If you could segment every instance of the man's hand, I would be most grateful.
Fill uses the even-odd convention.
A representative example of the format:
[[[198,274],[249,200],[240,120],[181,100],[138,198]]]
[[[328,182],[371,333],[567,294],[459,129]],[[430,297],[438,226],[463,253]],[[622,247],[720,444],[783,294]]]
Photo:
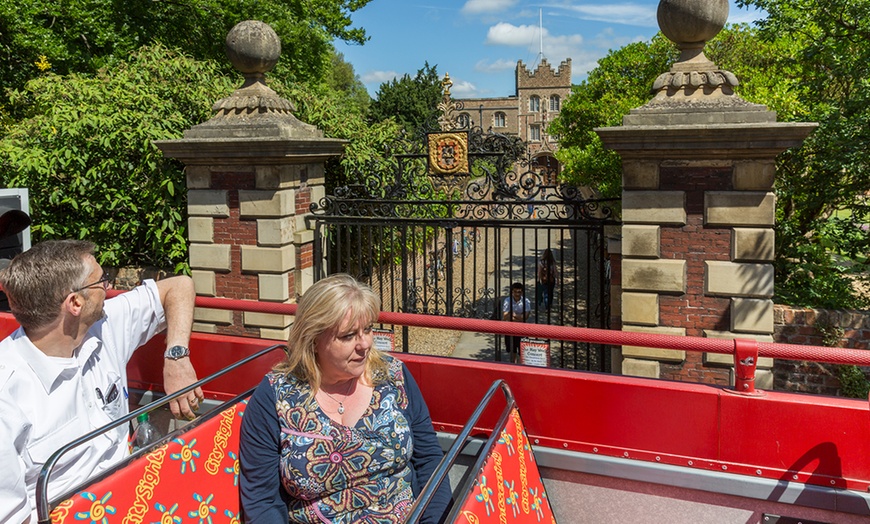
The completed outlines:
[[[164,389],[167,395],[184,388],[197,381],[197,376],[189,358],[185,357],[177,360],[165,359],[163,372],[164,378]],[[197,416],[195,412],[205,397],[200,387],[195,389],[169,403],[170,409],[174,417],[192,420]]]

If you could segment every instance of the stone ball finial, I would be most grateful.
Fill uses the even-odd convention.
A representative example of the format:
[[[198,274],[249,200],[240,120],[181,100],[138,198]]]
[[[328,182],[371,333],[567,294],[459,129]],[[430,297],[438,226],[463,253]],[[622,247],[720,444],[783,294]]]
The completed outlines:
[[[660,0],[657,11],[657,20],[662,33],[682,49],[686,47],[703,47],[704,43],[716,36],[726,23],[729,11],[729,0]]]
[[[657,12],[658,23],[663,34],[677,45],[681,52],[680,57],[672,66],[669,72],[661,74],[655,81],[652,90],[657,95],[652,104],[679,102],[707,103],[712,98],[733,95],[733,88],[739,84],[737,77],[728,71],[720,69],[704,55],[704,45],[721,31],[727,21],[729,9],[729,0],[660,0]]]
[[[255,20],[248,20],[239,23],[232,28],[227,35],[225,44],[227,56],[234,67],[245,75],[262,75],[270,70],[276,65],[281,53],[281,44],[277,33],[266,23]]]

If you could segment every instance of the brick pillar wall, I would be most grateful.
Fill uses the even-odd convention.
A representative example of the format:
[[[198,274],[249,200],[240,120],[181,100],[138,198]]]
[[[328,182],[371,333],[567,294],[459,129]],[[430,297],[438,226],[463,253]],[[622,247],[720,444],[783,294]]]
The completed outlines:
[[[691,9],[663,14],[664,32],[682,51],[680,59],[654,81],[652,101],[625,114],[621,126],[595,129],[605,147],[621,154],[623,171],[622,294],[622,322],[624,331],[726,338],[770,339],[773,331],[773,268],[775,201],[773,190],[776,155],[789,148],[799,146],[816,124],[776,122],[776,114],[764,106],[747,102],[735,93],[736,77],[708,60],[703,53],[704,42],[696,42],[699,33],[685,28],[703,26],[711,30],[724,22],[728,9]],[[622,371],[626,374],[719,384],[733,383],[733,355],[709,355],[624,346]],[[771,359],[759,359],[755,387],[772,387]]]
[[[683,191],[685,198],[686,221],[685,225],[662,225],[660,233],[661,258],[686,261],[686,293],[679,295],[663,295],[659,296],[660,324],[667,326],[681,326],[687,336],[704,336],[705,330],[727,331],[729,327],[729,298],[706,296],[704,292],[705,264],[707,260],[730,260],[731,229],[721,227],[707,227],[704,223],[704,198],[706,190],[731,190],[731,173],[729,168],[704,167],[692,168],[662,167],[660,189],[667,191]],[[730,369],[706,367],[702,353],[687,352],[682,363],[662,362],[660,369],[660,378],[724,385],[728,385],[730,381]]]
[[[189,260],[197,295],[281,303],[293,302],[313,281],[312,252],[313,232],[307,230],[305,219],[311,202],[324,197],[325,162],[342,154],[348,141],[324,137],[322,130],[295,117],[293,105],[266,85],[265,76],[277,63],[280,55],[280,40],[272,28],[260,21],[246,20],[232,28],[226,39],[229,62],[246,78],[243,85],[214,104],[214,115],[208,120],[185,131],[182,139],[154,141],[165,155],[185,163],[188,190],[189,234]],[[197,308],[194,313],[194,329],[205,332],[254,336],[286,341],[293,316]]]
[[[223,168],[219,166],[189,166],[187,170],[190,225],[190,263],[198,295],[286,303],[293,302],[313,280],[313,232],[308,231],[304,219],[313,198],[323,198],[324,167],[322,163],[296,164]],[[199,308],[195,312],[195,329],[199,331],[286,340],[292,320],[290,315],[238,312]]]
[[[723,338],[749,338],[770,341],[773,328],[772,304],[773,196],[767,183],[773,179],[757,176],[772,168],[772,162],[686,161],[624,161],[623,225],[622,246],[622,324],[625,331]],[[633,347],[622,347],[623,374],[723,385],[733,384],[733,356]],[[772,359],[760,359],[756,383],[758,387],[772,387]]]

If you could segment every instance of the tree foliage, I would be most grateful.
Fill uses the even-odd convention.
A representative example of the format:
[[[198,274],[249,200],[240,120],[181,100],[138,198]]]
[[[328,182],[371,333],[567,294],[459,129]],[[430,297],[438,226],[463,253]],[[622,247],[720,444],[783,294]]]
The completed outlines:
[[[11,125],[7,134],[0,142],[0,177],[7,186],[30,188],[34,240],[53,238],[87,238],[100,245],[100,262],[109,265],[146,264],[184,269],[187,254],[186,237],[186,197],[183,165],[164,157],[152,141],[181,138],[183,131],[212,117],[211,105],[240,86],[240,75],[228,75],[213,61],[199,61],[161,46],[147,46],[132,55],[131,59],[95,76],[45,74],[29,82],[25,89],[14,93],[10,101],[27,116]],[[298,118],[322,128],[327,136],[350,140],[344,155],[333,163],[329,178],[333,184],[347,171],[375,176],[374,171],[362,168],[374,162],[384,162],[385,144],[395,139],[400,129],[393,119],[370,125],[358,99],[323,83],[305,84],[275,80],[269,83],[280,95],[296,102]]]
[[[870,306],[870,296],[856,292],[853,280],[867,277],[870,236],[865,226],[870,220],[866,195],[870,190],[867,151],[870,147],[870,49],[867,4],[836,0],[838,11],[802,0],[754,0],[744,2],[767,10],[770,16],[758,29],[743,25],[727,27],[707,45],[705,54],[719,66],[736,74],[741,82],[736,92],[747,101],[762,104],[777,112],[779,121],[816,121],[821,125],[799,149],[785,152],[778,158],[777,193],[777,300],[800,306],[861,308]],[[620,125],[622,116],[651,98],[650,88],[657,75],[668,70],[676,55],[672,45],[659,34],[649,42],[640,42],[609,53],[583,83],[574,87],[559,117],[552,123],[551,131],[561,135],[559,156],[568,180],[593,187],[606,196],[618,196],[621,191],[621,169],[618,154],[603,149],[593,127]]]
[[[327,86],[332,92],[343,94],[351,103],[355,107],[367,113],[372,101],[367,91],[365,86],[355,72],[352,64],[345,61],[343,54],[333,51],[331,62],[325,81]]]
[[[800,148],[782,155],[779,162],[777,250],[778,292],[783,299],[800,306],[870,308],[870,296],[866,293],[854,293],[853,278],[870,284],[870,230],[870,155],[870,50],[870,2],[849,0],[814,2],[807,0],[744,0],[741,4],[759,7],[770,15],[759,24],[759,34],[765,45],[790,46],[790,54],[778,54],[769,71],[786,80],[788,91],[797,101],[795,114],[780,114],[780,118],[819,122],[819,127]]]
[[[116,67],[92,77],[74,74],[63,77],[49,73],[28,82],[24,90],[14,93],[11,100],[26,116],[12,126],[0,143],[0,177],[8,187],[29,187],[33,223],[31,230],[35,241],[47,238],[86,238],[100,245],[99,263],[110,265],[145,264],[183,269],[186,258],[186,192],[182,165],[165,157],[153,144],[154,140],[179,138],[186,129],[211,117],[211,104],[237,87],[238,79],[225,76],[213,61],[198,61],[157,45],[136,51],[128,62],[119,62]]]
[[[356,102],[355,98],[346,96],[326,85],[309,85],[294,83],[284,85],[276,82],[271,85],[278,93],[295,102],[297,109],[297,118],[321,128],[326,136],[348,140],[343,156],[327,163],[327,191],[335,187],[351,184],[376,185],[380,183],[380,174],[389,171],[395,167],[394,160],[389,156],[388,146],[398,139],[401,129],[394,119],[387,119],[379,122],[369,123],[365,109]]]
[[[400,78],[381,84],[375,100],[372,104],[370,112],[370,121],[380,121],[393,117],[406,131],[411,132],[421,129],[437,129],[438,123],[438,111],[437,106],[441,99],[442,94],[441,79],[438,75],[436,66],[430,66],[427,61],[413,78],[407,73]]]
[[[277,76],[289,79],[321,79],[331,59],[331,43],[334,38],[362,44],[366,39],[364,30],[351,25],[350,14],[366,5],[370,0],[260,0],[253,3],[222,0],[171,1],[161,0],[125,0],[119,1],[57,0],[0,0],[0,85],[9,88],[19,88],[41,71],[38,63],[50,62],[53,72],[62,75],[73,73],[95,73],[100,69],[123,61],[141,46],[159,42],[167,47],[179,49],[196,59],[213,60],[225,65],[224,42],[228,31],[241,20],[255,19],[268,23],[281,38],[283,58],[276,71]]]
[[[282,57],[269,77],[280,90],[283,83],[299,87],[289,92],[299,100],[317,99],[318,105],[304,104],[313,119],[329,113],[327,134],[352,139],[342,163],[371,154],[364,144],[378,142],[378,133],[390,135],[390,126],[365,126],[364,114],[370,99],[352,69],[332,47],[333,38],[360,43],[366,41],[364,30],[351,27],[350,15],[370,0],[270,0],[240,3],[221,0],[101,2],[36,0],[23,3],[0,0],[0,85],[8,95],[0,105],[0,178],[5,186],[30,188],[33,238],[88,238],[100,245],[100,262],[109,265],[149,265],[186,268],[186,195],[182,164],[168,159],[153,145],[153,140],[180,138],[185,130],[212,117],[211,105],[239,87],[241,79],[230,67],[224,53],[225,35],[238,21],[255,18],[271,24],[282,40]]]
[[[549,133],[559,136],[560,147],[556,154],[563,167],[563,180],[577,185],[593,187],[604,197],[611,198],[620,196],[621,190],[621,162],[618,154],[611,150],[606,150],[594,128],[620,125],[623,117],[629,110],[643,105],[651,98],[650,89],[655,77],[667,70],[678,55],[675,46],[660,34],[648,42],[637,42],[611,52],[599,61],[599,66],[589,73],[587,80],[573,87],[571,94],[564,103],[559,114],[550,124]]]

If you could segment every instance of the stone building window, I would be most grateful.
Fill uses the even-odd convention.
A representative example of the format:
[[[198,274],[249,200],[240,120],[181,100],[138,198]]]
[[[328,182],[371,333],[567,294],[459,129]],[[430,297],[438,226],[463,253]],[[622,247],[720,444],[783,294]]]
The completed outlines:
[[[550,100],[550,108],[549,106],[550,111],[559,111],[560,109],[560,97],[557,95],[551,95]]]
[[[540,105],[540,97],[536,95],[532,95],[529,99],[529,112],[539,112],[541,108]]]
[[[529,130],[529,141],[541,141],[541,126],[537,124],[533,124],[535,125],[530,125]]]
[[[506,117],[505,113],[501,112],[496,112],[494,115],[494,127],[499,128],[506,127]]]
[[[459,116],[457,121],[460,128],[466,128],[470,127],[470,115],[467,113],[461,113]]]

